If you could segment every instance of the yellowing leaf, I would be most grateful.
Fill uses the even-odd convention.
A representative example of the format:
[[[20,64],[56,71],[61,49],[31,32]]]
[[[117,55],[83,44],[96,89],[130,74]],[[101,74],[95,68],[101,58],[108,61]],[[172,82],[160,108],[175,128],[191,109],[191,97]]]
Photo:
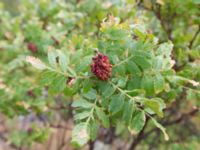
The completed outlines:
[[[72,132],[72,145],[76,147],[80,147],[84,145],[88,142],[89,138],[88,129],[86,128],[88,128],[86,123],[79,123],[81,124],[77,124],[74,128]]]
[[[156,0],[156,3],[161,4],[159,5],[164,5],[164,1],[162,0]]]
[[[136,134],[140,132],[144,126],[146,121],[146,117],[144,111],[143,111],[138,110],[134,112],[132,118],[133,116],[132,120],[131,120],[128,128],[129,130],[132,134]]]
[[[169,139],[169,137],[167,133],[166,134],[166,129],[159,123],[153,118],[151,118],[154,124],[163,132],[165,140],[168,141]]]
[[[39,59],[35,57],[31,56],[27,56],[26,59],[27,63],[28,62],[33,66],[38,69],[42,70],[46,69],[46,65]]]

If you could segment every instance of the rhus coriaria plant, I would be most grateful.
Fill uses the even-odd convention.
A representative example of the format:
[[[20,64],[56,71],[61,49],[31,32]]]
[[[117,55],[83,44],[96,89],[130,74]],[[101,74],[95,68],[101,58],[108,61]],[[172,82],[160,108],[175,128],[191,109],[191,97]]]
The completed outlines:
[[[165,140],[170,139],[165,129],[156,119],[164,117],[163,111],[166,107],[166,103],[170,103],[167,99],[167,95],[171,89],[171,82],[177,83],[184,82],[193,85],[199,84],[192,80],[178,76],[173,69],[174,61],[171,56],[173,45],[170,41],[165,43],[160,44],[158,39],[147,31],[143,25],[139,24],[133,24],[121,23],[115,18],[111,16],[107,20],[102,22],[98,39],[92,44],[93,40],[89,36],[86,43],[82,39],[82,49],[77,48],[64,46],[60,49],[52,46],[48,48],[48,56],[42,60],[33,56],[29,56],[26,60],[38,69],[42,70],[38,85],[48,87],[50,95],[63,94],[74,100],[71,105],[73,109],[73,116],[75,124],[72,134],[72,144],[78,147],[82,146],[90,140],[95,140],[99,127],[109,128],[117,126],[119,122],[133,134],[138,134],[143,128],[147,119],[163,132],[163,136]]]

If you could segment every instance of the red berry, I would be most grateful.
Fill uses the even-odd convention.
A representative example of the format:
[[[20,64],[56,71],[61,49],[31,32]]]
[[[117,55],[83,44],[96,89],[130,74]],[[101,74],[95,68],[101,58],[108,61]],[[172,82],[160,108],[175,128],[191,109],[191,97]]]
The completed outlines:
[[[36,97],[33,91],[32,90],[28,90],[27,93],[28,96],[34,98]]]
[[[108,56],[105,55],[101,53],[97,53],[97,55],[96,56],[92,58],[93,62],[91,65],[91,71],[95,74],[97,78],[104,81],[108,80],[111,76],[112,72],[112,65],[110,63]]]
[[[27,47],[32,53],[36,53],[38,49],[37,50],[37,46],[33,43],[31,42],[29,43],[28,43]]]
[[[32,128],[28,128],[27,130],[28,134],[32,134],[33,133],[33,129]]]

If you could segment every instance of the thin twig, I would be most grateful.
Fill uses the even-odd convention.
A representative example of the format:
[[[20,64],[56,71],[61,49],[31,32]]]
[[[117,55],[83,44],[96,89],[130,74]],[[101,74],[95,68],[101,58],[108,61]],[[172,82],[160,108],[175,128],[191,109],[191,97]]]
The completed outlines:
[[[193,110],[187,113],[184,113],[179,117],[169,122],[165,122],[161,124],[163,124],[163,126],[169,126],[180,123],[181,122],[186,119],[190,116],[192,116],[196,115],[199,110],[197,107],[193,107]],[[146,123],[144,127],[143,129],[139,134],[136,139],[135,138],[129,149],[130,150],[134,150],[137,145],[144,139],[148,137],[148,136],[156,131],[158,131],[160,130],[156,127],[152,129],[145,133],[144,134],[144,129],[146,125],[147,127],[147,125]]]
[[[57,125],[50,124],[49,127],[53,128],[60,129],[60,128],[68,130],[72,130],[72,128],[67,126]]]
[[[149,119],[149,118],[148,116],[145,124],[143,128],[135,139],[134,138],[129,148],[129,150],[134,150],[139,143],[140,143],[143,138],[144,133],[145,129],[147,126]]]
[[[189,42],[189,46],[188,46],[190,50],[192,47],[194,42],[198,36],[198,35],[200,32],[200,24],[198,28],[198,29],[194,35],[191,41]]]
[[[195,106],[194,106],[192,111],[188,112],[189,113],[184,113],[181,115],[179,115],[181,116],[173,120],[168,122],[164,122],[163,125],[165,126],[169,126],[175,124],[177,124],[186,119],[190,116],[192,116],[196,115],[196,113],[200,110]]]
[[[162,126],[168,126],[179,123],[184,120],[189,116],[193,116],[197,113],[199,109],[196,107],[194,107],[193,110],[187,113],[182,114],[181,116],[176,119],[173,120],[173,121],[161,123],[164,125]],[[144,133],[144,137],[147,137],[148,136],[153,132],[159,129],[157,128],[158,127],[154,128],[149,131],[145,134]]]

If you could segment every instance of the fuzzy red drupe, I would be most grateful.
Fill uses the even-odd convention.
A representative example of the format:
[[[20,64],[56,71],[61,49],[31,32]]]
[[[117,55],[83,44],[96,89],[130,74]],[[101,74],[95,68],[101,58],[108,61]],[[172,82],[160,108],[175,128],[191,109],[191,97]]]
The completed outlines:
[[[97,78],[104,81],[108,80],[111,76],[112,72],[112,65],[110,63],[108,56],[105,55],[101,53],[97,53],[97,55],[96,56],[92,58],[93,62],[91,65],[91,71],[95,74]]]

